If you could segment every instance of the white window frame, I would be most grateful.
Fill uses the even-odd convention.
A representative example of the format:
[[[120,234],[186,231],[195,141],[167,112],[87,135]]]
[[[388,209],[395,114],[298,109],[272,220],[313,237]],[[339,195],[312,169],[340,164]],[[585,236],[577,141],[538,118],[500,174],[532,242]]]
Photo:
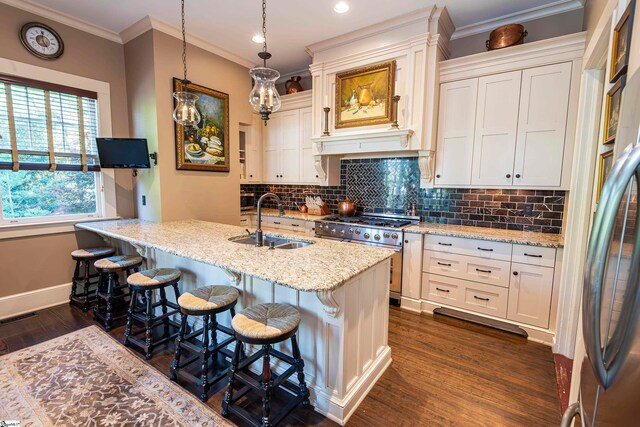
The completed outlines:
[[[18,237],[28,235],[46,234],[73,231],[75,223],[83,221],[91,221],[117,218],[115,184],[115,174],[113,169],[103,169],[96,173],[96,182],[97,208],[95,214],[85,214],[67,215],[12,219],[0,219],[0,239]],[[101,137],[112,137],[110,90],[109,83],[11,60],[4,58],[0,58],[0,74],[10,75],[35,80],[81,89],[97,93],[98,133]]]

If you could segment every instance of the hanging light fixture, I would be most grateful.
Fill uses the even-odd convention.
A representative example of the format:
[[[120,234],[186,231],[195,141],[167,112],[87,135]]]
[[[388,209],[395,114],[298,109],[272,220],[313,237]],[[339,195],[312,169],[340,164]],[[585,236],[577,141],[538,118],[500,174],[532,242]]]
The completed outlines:
[[[181,83],[184,91],[172,93],[177,102],[173,114],[174,121],[186,128],[195,128],[202,118],[195,104],[198,99],[197,95],[186,91],[187,85],[191,83],[187,78],[186,46],[185,23],[185,11],[184,0],[181,0],[182,34],[182,57],[184,74]]]
[[[250,74],[254,81],[254,85],[249,97],[249,101],[254,111],[259,112],[266,126],[270,114],[278,110],[281,105],[280,97],[276,89],[275,82],[280,76],[279,72],[266,66],[266,62],[272,55],[267,51],[266,30],[266,0],[262,0],[262,12],[263,50],[257,54],[263,61],[263,67],[258,66],[251,69]]]

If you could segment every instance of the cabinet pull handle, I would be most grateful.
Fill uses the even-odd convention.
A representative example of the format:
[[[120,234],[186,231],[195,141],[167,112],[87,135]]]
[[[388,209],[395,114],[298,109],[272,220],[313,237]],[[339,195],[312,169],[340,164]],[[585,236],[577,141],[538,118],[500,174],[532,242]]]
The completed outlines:
[[[452,244],[450,243],[446,243],[438,242],[438,245],[447,246],[452,246]]]
[[[541,258],[544,256],[537,254],[539,255],[533,254],[524,253],[524,256],[532,257],[537,258]]]
[[[299,227],[299,224],[292,224],[293,227]]]
[[[443,289],[436,287],[436,290],[443,292],[449,293],[451,291],[449,290]]]
[[[513,274],[514,276],[518,276],[520,274],[516,271],[514,271]]]
[[[274,224],[279,225],[282,223],[274,221]]]
[[[489,298],[485,298],[479,297],[474,295],[474,298],[478,300],[485,301],[490,301],[490,299]]]
[[[515,177],[517,178],[521,178],[521,174],[516,174]]]
[[[494,249],[490,248],[489,249],[485,248],[477,247],[478,250],[482,251],[493,252]]]
[[[487,273],[489,274],[493,272],[490,270],[485,270],[477,268],[475,270],[478,272]]]
[[[449,263],[445,263],[437,262],[437,264],[442,266],[446,266],[450,267],[452,265]]]
[[[506,174],[506,178],[509,178],[507,179],[511,178],[511,174]]]

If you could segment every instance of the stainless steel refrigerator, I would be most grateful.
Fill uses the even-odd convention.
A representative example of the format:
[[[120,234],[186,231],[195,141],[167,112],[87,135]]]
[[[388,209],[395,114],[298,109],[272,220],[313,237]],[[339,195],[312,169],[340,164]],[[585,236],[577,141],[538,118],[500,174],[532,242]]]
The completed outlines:
[[[624,88],[615,147],[625,148],[615,162],[603,187],[594,220],[589,242],[583,289],[582,314],[582,330],[586,353],[580,372],[573,373],[580,376],[579,402],[569,407],[562,420],[562,426],[568,426],[574,416],[579,415],[583,426],[594,427],[609,427],[640,426],[640,227],[638,223],[638,188],[640,181],[640,72],[636,72]]]

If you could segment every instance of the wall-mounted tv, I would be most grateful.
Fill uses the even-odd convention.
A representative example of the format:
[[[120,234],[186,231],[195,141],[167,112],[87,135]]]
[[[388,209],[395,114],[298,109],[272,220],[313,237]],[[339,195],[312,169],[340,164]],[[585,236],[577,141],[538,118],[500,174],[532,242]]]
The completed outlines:
[[[96,138],[99,159],[101,168],[128,168],[132,169],[137,168],[150,168],[150,159],[146,138]]]

